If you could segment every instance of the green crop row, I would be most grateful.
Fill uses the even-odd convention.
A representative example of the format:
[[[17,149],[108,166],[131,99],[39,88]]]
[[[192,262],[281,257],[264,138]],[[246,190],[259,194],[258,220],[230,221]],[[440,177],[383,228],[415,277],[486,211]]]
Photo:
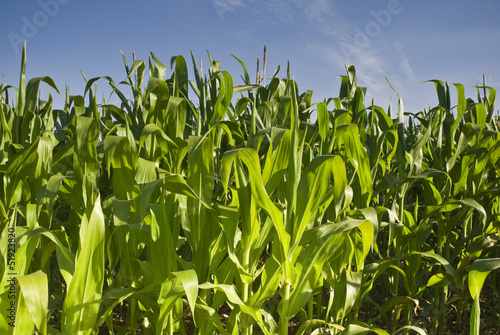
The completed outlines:
[[[188,77],[188,65],[182,56],[172,57],[167,67],[153,53],[148,62],[135,60],[129,65],[123,56],[127,78],[118,84],[110,77],[87,78],[84,95],[67,95],[63,109],[55,109],[50,91],[60,93],[51,77],[33,78],[26,83],[26,52],[24,48],[19,87],[0,85],[0,271],[3,291],[0,297],[0,329],[3,334],[133,334],[368,334],[444,334],[449,331],[477,333],[500,320],[498,269],[500,265],[500,136],[494,114],[495,89],[488,87],[477,87],[477,100],[465,98],[463,85],[433,80],[440,104],[417,114],[405,114],[400,96],[397,112],[364,102],[366,88],[358,87],[353,65],[341,78],[339,97],[313,104],[311,90],[301,93],[289,70],[282,79],[278,68],[266,86],[261,72],[253,84],[242,61],[243,85],[235,86],[231,75],[211,58],[207,75],[192,56],[193,80]],[[99,103],[95,93],[96,82],[110,86],[119,104]],[[41,83],[48,85],[47,101],[40,98]],[[481,299],[486,299],[488,310],[481,313]]]

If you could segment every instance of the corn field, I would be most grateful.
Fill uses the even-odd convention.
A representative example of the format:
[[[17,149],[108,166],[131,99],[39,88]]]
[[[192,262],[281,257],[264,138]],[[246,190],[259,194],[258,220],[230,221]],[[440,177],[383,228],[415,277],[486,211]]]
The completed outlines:
[[[314,104],[311,91],[300,92],[289,68],[282,77],[279,68],[268,78],[263,70],[253,80],[241,60],[243,85],[236,85],[232,75],[210,58],[207,73],[191,54],[192,69],[183,56],[172,57],[166,66],[152,53],[148,61],[123,59],[127,78],[117,84],[110,76],[87,79],[84,95],[71,95],[66,88],[64,109],[53,109],[52,93],[62,93],[50,77],[31,78],[26,84],[26,48],[23,52],[19,86],[0,85],[1,132],[0,143],[0,271],[2,278],[0,325],[1,334],[371,334],[494,334],[500,321],[500,242],[500,134],[493,87],[477,86],[477,98],[465,98],[464,85],[434,80],[422,85],[435,85],[439,105],[415,114],[405,114],[400,95],[396,111],[364,101],[366,89],[358,86],[354,65],[340,79],[340,96]],[[108,104],[96,97],[97,84],[109,86],[120,104]],[[40,93],[41,83],[48,88],[45,101]]]

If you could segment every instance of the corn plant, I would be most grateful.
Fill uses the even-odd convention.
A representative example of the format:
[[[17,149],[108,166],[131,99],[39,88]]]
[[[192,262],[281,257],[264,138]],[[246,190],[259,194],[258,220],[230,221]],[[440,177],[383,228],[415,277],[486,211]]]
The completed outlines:
[[[468,328],[471,335],[482,333],[481,323],[500,311],[500,305],[482,309],[481,299],[498,296],[500,206],[499,197],[500,137],[494,115],[495,90],[483,84],[477,87],[477,99],[466,98],[462,84],[431,80],[436,89],[438,104],[413,115],[406,113],[399,93],[397,112],[364,101],[367,88],[359,87],[355,67],[350,65],[340,79],[339,96],[313,103],[313,91],[300,92],[289,65],[283,78],[278,67],[271,78],[265,78],[266,49],[264,53],[264,69],[252,83],[245,64],[235,57],[243,72],[241,85],[208,54],[208,74],[191,54],[194,78],[188,78],[188,64],[183,56],[175,56],[165,65],[153,52],[147,61],[123,58],[126,76],[120,83],[106,76],[87,79],[83,95],[67,95],[62,109],[54,109],[52,95],[61,92],[50,77],[26,79],[26,48],[22,50],[20,86],[0,85],[0,185],[0,267],[2,280],[0,328],[5,334],[126,334],[138,331],[145,334],[369,334],[438,334]],[[97,102],[96,85],[108,85],[120,103]],[[48,87],[47,100],[42,100],[39,91],[44,84]]]

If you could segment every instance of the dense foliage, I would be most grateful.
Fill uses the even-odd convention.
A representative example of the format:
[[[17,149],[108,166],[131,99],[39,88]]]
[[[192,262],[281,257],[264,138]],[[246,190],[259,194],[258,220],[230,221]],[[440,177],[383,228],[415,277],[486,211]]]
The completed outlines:
[[[232,76],[211,59],[208,74],[192,59],[194,80],[188,80],[188,67],[183,56],[172,57],[168,68],[152,53],[149,62],[135,61],[129,66],[124,56],[127,79],[117,84],[109,77],[88,79],[83,96],[67,94],[64,109],[54,109],[50,92],[46,101],[39,98],[40,83],[48,84],[50,90],[60,92],[50,77],[25,79],[26,53],[24,49],[19,87],[0,85],[0,232],[0,269],[2,284],[0,327],[2,333],[81,334],[104,333],[179,334],[286,334],[290,332],[322,334],[394,334],[399,333],[442,334],[453,329],[478,334],[486,312],[494,323],[499,321],[498,286],[500,210],[500,137],[494,114],[495,90],[490,87],[477,87],[477,101],[465,98],[463,85],[434,80],[439,104],[415,115],[406,115],[400,97],[397,112],[364,102],[366,89],[358,86],[353,65],[341,79],[339,97],[313,104],[311,91],[300,93],[288,70],[285,78],[280,80],[278,68],[266,86],[262,72],[253,85],[242,61],[244,85],[234,86]],[[99,104],[95,92],[96,81],[110,86],[121,104]],[[487,289],[490,300],[487,312],[481,302]]]

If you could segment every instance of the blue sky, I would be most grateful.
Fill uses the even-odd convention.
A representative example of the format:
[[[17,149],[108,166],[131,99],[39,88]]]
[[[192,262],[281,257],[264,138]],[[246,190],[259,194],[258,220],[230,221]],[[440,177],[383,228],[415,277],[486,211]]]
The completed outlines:
[[[186,0],[182,1],[150,0],[137,1],[51,0],[2,1],[0,15],[0,71],[7,84],[18,86],[22,43],[27,40],[27,78],[50,75],[62,92],[67,83],[72,95],[83,94],[85,83],[80,71],[89,79],[98,76],[110,76],[118,83],[126,78],[120,50],[124,52],[131,64],[133,51],[138,59],[147,60],[151,51],[167,65],[174,55],[183,55],[190,65],[190,52],[208,68],[208,50],[214,60],[222,61],[222,69],[230,72],[236,85],[241,84],[242,68],[232,54],[244,61],[252,78],[256,72],[256,57],[262,58],[263,46],[267,44],[267,78],[280,64],[282,77],[286,76],[286,65],[290,62],[291,72],[298,83],[300,91],[313,90],[313,102],[321,102],[325,98],[338,96],[341,75],[345,74],[345,65],[356,65],[359,84],[367,87],[367,105],[374,96],[374,103],[386,109],[392,99],[393,108],[397,107],[397,97],[386,82],[386,76],[404,99],[405,111],[414,113],[437,104],[434,85],[423,81],[434,79],[463,83],[468,97],[475,97],[475,84],[482,84],[482,74],[486,75],[486,84],[500,90],[500,2],[494,0],[472,1],[468,0],[418,1],[414,0],[354,1],[320,0]],[[99,81],[97,92],[108,92],[107,82]],[[52,92],[57,107],[64,99]]]

